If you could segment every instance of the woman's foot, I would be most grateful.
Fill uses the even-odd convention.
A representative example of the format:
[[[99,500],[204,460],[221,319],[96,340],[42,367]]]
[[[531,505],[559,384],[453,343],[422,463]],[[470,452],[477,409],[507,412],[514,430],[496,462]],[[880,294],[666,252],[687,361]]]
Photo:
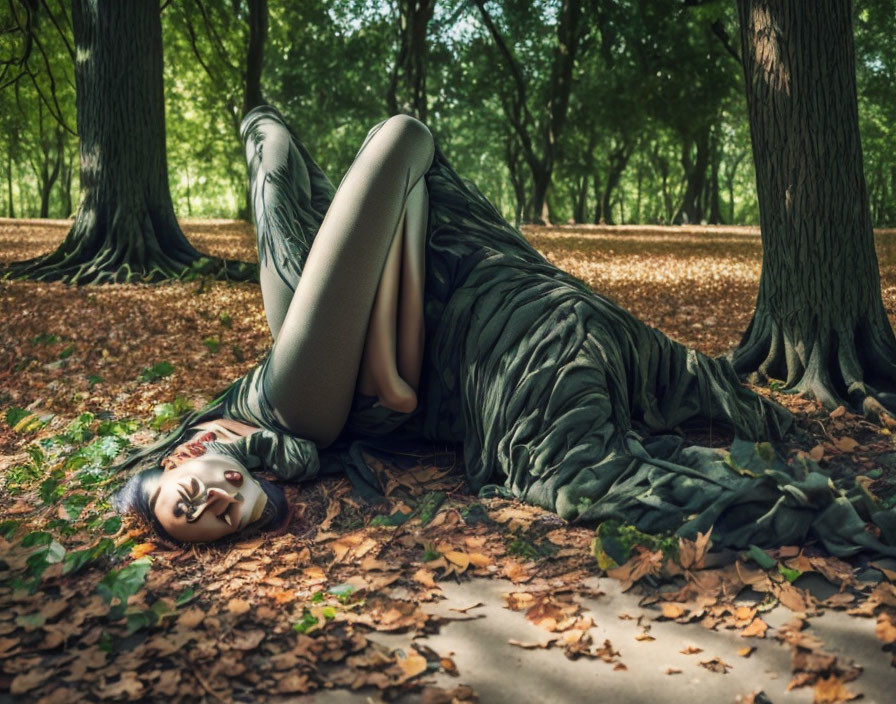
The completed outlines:
[[[395,375],[388,388],[379,390],[377,393],[379,405],[401,413],[410,413],[416,409],[418,400],[417,395],[413,388],[408,384],[399,376]]]

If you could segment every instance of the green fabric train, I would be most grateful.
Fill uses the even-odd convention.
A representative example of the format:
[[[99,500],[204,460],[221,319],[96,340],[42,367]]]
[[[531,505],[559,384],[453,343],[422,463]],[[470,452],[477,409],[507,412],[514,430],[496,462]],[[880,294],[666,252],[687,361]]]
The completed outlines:
[[[513,496],[547,508],[570,520],[595,524],[614,517],[647,532],[673,531],[690,538],[714,525],[713,544],[737,548],[800,543],[817,537],[833,555],[847,556],[863,549],[896,557],[896,510],[883,510],[855,485],[838,486],[812,461],[785,464],[763,440],[780,440],[793,421],[786,410],[741,386],[729,363],[685,348],[547,261],[471,182],[458,176],[442,152],[437,141],[434,162],[425,176],[430,201],[425,292],[426,348],[417,410],[399,414],[358,396],[339,441],[320,451],[309,441],[286,434],[265,405],[259,382],[262,363],[236,382],[207,407],[187,417],[175,433],[129,459],[128,468],[142,461],[156,461],[182,440],[191,424],[221,415],[261,426],[264,430],[227,449],[214,442],[215,450],[238,455],[249,466],[259,466],[289,480],[308,480],[322,473],[345,472],[367,497],[378,491],[375,477],[363,460],[361,449],[387,449],[421,441],[461,443],[469,484],[482,495]],[[688,422],[732,429],[739,438],[729,453],[686,444],[670,431]],[[299,147],[311,175],[317,227],[334,188],[303,146]],[[260,247],[278,247],[275,221],[258,212]],[[303,255],[313,234],[307,221],[302,226]],[[880,539],[865,530],[866,520],[878,525]],[[264,107],[247,114],[277,115],[273,107]]]

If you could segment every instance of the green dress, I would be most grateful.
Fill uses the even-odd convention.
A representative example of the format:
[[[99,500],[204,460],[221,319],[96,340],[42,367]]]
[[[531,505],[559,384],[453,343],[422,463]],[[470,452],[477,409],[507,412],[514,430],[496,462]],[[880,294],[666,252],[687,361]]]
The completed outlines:
[[[436,143],[435,158],[425,177],[429,196],[425,291],[425,349],[417,409],[407,415],[372,405],[373,398],[358,395],[339,441],[320,453],[308,440],[293,437],[277,424],[259,389],[264,361],[186,423],[222,415],[264,428],[230,447],[211,442],[217,452],[242,453],[243,460],[295,480],[310,479],[322,471],[345,471],[360,488],[376,486],[359,450],[416,441],[460,443],[469,484],[482,495],[512,496],[542,506],[570,520],[595,523],[615,517],[648,532],[671,531],[691,537],[714,526],[713,543],[733,547],[787,545],[818,537],[833,554],[846,555],[865,549],[896,556],[896,513],[871,505],[856,487],[838,488],[812,461],[789,465],[756,441],[779,440],[792,422],[788,411],[741,386],[729,363],[685,348],[546,260],[495,208],[472,183],[456,173]],[[672,430],[689,422],[728,428],[739,437],[730,456],[713,449],[688,445]],[[332,195],[332,186],[301,145],[318,201]],[[313,234],[307,226],[295,255],[306,254]],[[258,249],[283,246],[269,230]],[[882,530],[881,540],[864,530],[868,519]],[[177,437],[153,447],[172,447]]]

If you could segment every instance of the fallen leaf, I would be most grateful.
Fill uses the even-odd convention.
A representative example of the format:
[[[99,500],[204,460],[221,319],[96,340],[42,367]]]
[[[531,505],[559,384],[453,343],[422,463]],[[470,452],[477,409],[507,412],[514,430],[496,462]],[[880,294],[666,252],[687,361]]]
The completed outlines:
[[[237,615],[241,615],[248,612],[252,606],[248,601],[238,598],[231,598],[227,604],[227,610],[231,613]]]
[[[710,671],[722,674],[727,674],[727,671],[733,667],[722,660],[722,659],[717,656],[708,660],[700,661],[699,664]]]
[[[876,637],[885,644],[890,644],[896,642],[896,621],[893,614],[888,612],[883,612],[878,615],[875,631]]]
[[[759,618],[755,618],[741,633],[741,637],[753,637],[764,638],[769,625]]]
[[[665,602],[661,604],[662,616],[668,619],[675,619],[680,617],[688,611],[680,604],[669,602]]]
[[[399,681],[404,682],[426,671],[427,667],[427,662],[425,658],[415,651],[409,651],[405,656],[399,655],[397,662],[403,673]]]
[[[814,689],[814,704],[833,704],[857,699],[859,695],[852,692],[846,688],[843,681],[835,675],[831,675],[828,677],[820,678],[816,683]]]

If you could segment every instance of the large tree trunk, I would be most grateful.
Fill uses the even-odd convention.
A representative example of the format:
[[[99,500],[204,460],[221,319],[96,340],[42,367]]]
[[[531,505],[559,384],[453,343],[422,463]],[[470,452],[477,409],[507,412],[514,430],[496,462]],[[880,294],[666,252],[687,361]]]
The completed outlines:
[[[56,252],[10,266],[12,276],[83,284],[137,280],[152,281],[181,276],[190,272],[222,273],[232,278],[250,279],[257,268],[250,264],[205,258],[186,240],[176,220],[170,195],[166,163],[160,10],[158,0],[72,0],[73,32],[79,58],[75,66],[77,119],[80,142],[82,200],[74,225]]]
[[[876,399],[893,409],[890,391],[896,378],[896,341],[882,304],[880,280],[866,191],[859,134],[850,1],[846,0],[773,0],[738,0],[742,50],[764,253],[759,292],[754,317],[732,359],[740,373],[755,371],[766,377],[784,378],[786,388],[809,393],[830,409],[848,400],[873,415],[882,410]]]

